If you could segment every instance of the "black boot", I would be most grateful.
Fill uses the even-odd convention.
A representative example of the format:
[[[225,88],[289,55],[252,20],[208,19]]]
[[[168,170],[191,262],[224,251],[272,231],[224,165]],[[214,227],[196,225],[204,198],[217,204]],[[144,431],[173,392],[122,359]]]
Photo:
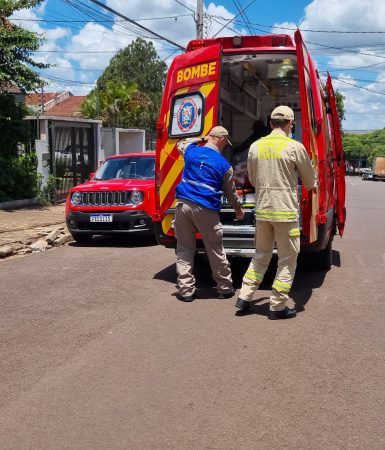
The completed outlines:
[[[273,320],[287,319],[296,317],[297,312],[294,308],[292,309],[285,307],[286,308],[280,311],[275,311],[269,310],[268,317],[268,319]]]
[[[246,312],[249,310],[250,306],[250,302],[240,298],[239,297],[236,303],[235,302],[235,307],[240,309],[241,312]]]
[[[178,300],[185,302],[192,302],[195,298],[195,293],[191,295],[182,295],[178,293],[176,296]]]
[[[233,289],[231,289],[227,292],[218,292],[217,294],[217,298],[220,299],[227,299],[233,297],[235,293],[235,290]]]

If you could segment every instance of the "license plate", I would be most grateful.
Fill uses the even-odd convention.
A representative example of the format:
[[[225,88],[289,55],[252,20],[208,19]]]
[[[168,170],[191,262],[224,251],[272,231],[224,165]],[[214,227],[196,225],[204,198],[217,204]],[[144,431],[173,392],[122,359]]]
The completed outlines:
[[[111,222],[113,221],[113,217],[112,214],[93,214],[95,215],[90,215],[90,222]]]

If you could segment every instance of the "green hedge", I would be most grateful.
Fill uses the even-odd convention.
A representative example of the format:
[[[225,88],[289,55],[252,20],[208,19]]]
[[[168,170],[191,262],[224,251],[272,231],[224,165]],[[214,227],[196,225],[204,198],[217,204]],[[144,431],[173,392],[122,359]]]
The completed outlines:
[[[37,196],[39,192],[39,182],[40,178],[37,173],[36,156],[34,153],[17,156],[0,156],[0,202],[4,201],[33,198]]]

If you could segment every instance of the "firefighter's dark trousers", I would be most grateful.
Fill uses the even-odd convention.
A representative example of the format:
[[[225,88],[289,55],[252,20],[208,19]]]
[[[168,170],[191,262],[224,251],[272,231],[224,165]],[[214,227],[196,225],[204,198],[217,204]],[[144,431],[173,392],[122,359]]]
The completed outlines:
[[[298,226],[298,222],[281,222],[257,221],[256,228],[256,250],[248,269],[244,276],[242,286],[239,297],[247,301],[251,301],[255,292],[262,281],[271,259],[275,241],[277,245],[278,261],[277,273],[272,288],[272,292],[270,298],[270,310],[279,311],[286,307],[286,303],[289,298],[288,294],[291,288],[296,269],[297,259],[300,247],[300,231]]]
[[[176,250],[177,260],[176,266],[178,275],[177,282],[179,294],[185,296],[194,294],[195,290],[195,278],[193,274],[194,260],[196,249],[196,230],[201,234],[212,271],[212,276],[217,285],[217,291],[220,293],[226,293],[232,290],[232,281],[230,265],[226,257],[223,245],[223,231],[218,212],[208,209],[188,200],[181,199],[177,202],[175,214],[175,232],[177,240],[177,246]]]

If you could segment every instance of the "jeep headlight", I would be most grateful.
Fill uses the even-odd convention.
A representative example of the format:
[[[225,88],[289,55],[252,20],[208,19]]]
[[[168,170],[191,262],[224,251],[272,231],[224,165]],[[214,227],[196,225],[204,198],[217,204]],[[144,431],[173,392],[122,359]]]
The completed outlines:
[[[81,193],[79,192],[74,192],[72,195],[71,199],[71,203],[74,205],[80,205],[81,203]]]
[[[130,201],[134,204],[136,205],[141,203],[144,199],[144,193],[141,191],[131,191],[129,195]]]

